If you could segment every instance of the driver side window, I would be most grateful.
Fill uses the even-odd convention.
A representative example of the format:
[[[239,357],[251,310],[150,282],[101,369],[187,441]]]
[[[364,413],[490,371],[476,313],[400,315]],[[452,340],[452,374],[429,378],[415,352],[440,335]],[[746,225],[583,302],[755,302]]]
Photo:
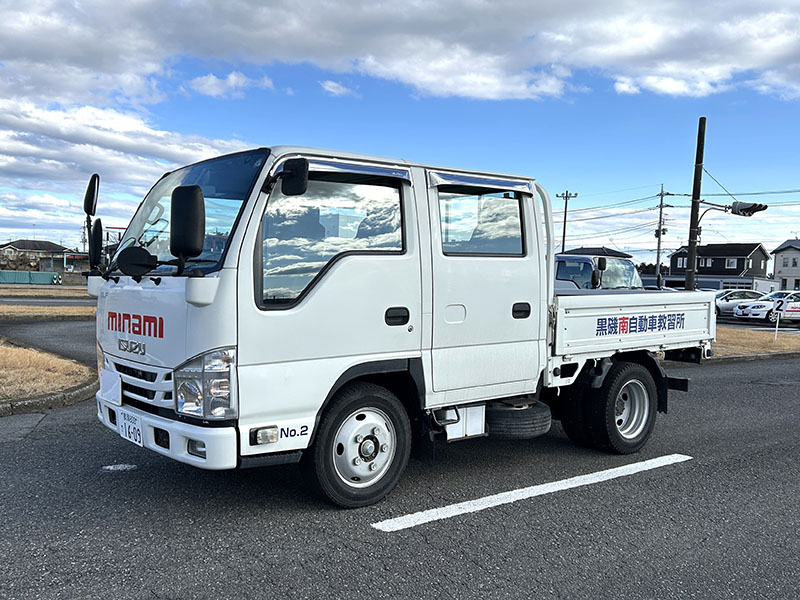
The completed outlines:
[[[271,193],[261,225],[262,301],[264,307],[293,305],[327,266],[345,254],[402,253],[404,249],[402,224],[400,183],[384,177],[351,176],[346,174],[312,173],[309,178],[307,192],[300,196],[284,196],[277,185]]]

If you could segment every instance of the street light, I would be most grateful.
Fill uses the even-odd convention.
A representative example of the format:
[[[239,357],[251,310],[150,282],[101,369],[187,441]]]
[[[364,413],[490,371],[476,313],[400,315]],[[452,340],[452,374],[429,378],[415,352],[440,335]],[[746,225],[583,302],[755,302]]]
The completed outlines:
[[[698,200],[697,205],[708,205],[708,208],[698,217],[695,226],[698,236],[701,229],[699,225],[706,213],[713,210],[719,211],[745,217],[751,217],[754,213],[766,210],[768,205],[756,203],[751,203],[735,201],[730,205],[722,205],[702,200]],[[687,282],[691,276],[692,284],[695,280],[696,266],[696,259],[693,261],[687,261]]]

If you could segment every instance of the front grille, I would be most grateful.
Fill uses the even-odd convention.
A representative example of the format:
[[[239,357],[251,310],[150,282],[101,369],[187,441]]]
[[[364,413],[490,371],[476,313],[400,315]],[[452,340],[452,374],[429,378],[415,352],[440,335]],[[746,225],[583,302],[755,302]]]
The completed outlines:
[[[173,392],[172,371],[161,367],[149,366],[145,368],[138,364],[121,359],[115,359],[113,363],[114,370],[120,375],[123,401],[133,404],[137,402],[142,402],[164,408],[173,408]]]
[[[152,400],[155,398],[156,393],[154,390],[150,390],[134,385],[128,383],[123,381],[121,386],[123,393],[127,392]]]
[[[115,367],[118,372],[139,379],[149,382],[155,382],[157,378],[157,373],[143,370],[138,368],[131,367],[120,363],[115,363]]]

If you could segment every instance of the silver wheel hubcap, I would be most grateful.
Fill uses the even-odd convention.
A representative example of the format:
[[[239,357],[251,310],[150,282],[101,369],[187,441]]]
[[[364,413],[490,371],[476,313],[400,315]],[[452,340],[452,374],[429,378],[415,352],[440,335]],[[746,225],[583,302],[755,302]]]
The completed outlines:
[[[342,481],[350,487],[363,488],[374,484],[386,474],[393,460],[396,450],[396,432],[391,420],[382,410],[372,407],[358,409],[348,416],[341,424],[335,435],[332,451],[333,463],[337,474]]]
[[[623,386],[617,396],[615,403],[615,423],[618,431],[623,438],[630,440],[640,435],[645,428],[649,414],[649,396],[645,386],[640,380],[631,380]]]

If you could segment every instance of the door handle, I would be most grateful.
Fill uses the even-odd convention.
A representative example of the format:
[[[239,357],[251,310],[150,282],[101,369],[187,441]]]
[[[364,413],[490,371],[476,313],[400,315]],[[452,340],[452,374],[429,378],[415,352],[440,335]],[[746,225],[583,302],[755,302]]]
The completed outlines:
[[[390,326],[401,326],[405,325],[409,322],[410,316],[409,310],[405,307],[389,307],[385,313],[385,323]]]
[[[515,303],[512,307],[512,317],[515,319],[524,319],[529,317],[531,313],[531,307],[529,303],[525,302]]]

